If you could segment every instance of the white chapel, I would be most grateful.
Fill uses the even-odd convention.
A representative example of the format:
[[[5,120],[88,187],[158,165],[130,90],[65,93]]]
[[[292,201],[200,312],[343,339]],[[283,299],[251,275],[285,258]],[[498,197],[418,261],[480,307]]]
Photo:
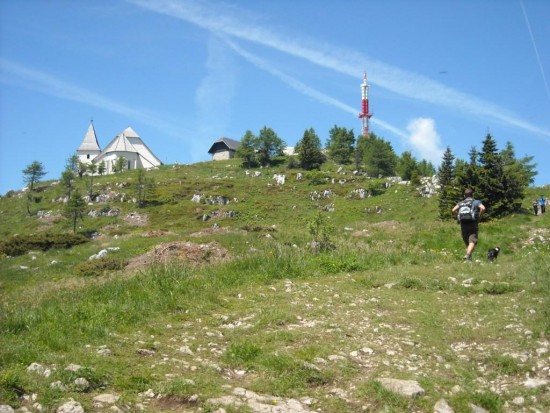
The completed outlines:
[[[105,165],[105,173],[109,174],[114,172],[114,167],[118,159],[123,157],[126,162],[126,169],[150,169],[162,165],[160,159],[154,155],[141,138],[130,126],[116,136],[103,150],[100,150],[93,123],[91,123],[81,144],[78,148],[76,153],[80,162],[98,164],[104,161]]]

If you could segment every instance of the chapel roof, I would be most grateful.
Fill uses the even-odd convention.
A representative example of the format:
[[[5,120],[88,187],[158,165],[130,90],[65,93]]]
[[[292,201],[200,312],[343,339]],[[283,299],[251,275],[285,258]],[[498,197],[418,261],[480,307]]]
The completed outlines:
[[[89,126],[85,136],[81,144],[78,148],[78,151],[95,151],[99,152],[100,149],[95,131],[92,121]]]

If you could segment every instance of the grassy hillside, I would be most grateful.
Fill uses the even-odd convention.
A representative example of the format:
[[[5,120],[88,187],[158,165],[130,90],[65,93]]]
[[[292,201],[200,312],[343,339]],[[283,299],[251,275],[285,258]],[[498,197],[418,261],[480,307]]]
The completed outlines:
[[[54,412],[71,398],[87,411],[167,411],[239,412],[272,411],[373,412],[431,412],[441,398],[456,412],[470,412],[473,404],[492,412],[550,411],[550,215],[533,217],[529,202],[539,191],[531,188],[524,205],[525,211],[505,219],[481,224],[480,241],[472,263],[462,263],[463,247],[457,224],[437,220],[437,198],[421,198],[415,188],[354,175],[349,168],[337,174],[337,165],[327,164],[321,172],[305,172],[302,181],[283,167],[246,172],[233,160],[165,167],[145,174],[156,183],[156,193],[142,209],[135,202],[136,171],[94,178],[93,192],[105,201],[90,203],[77,231],[82,237],[72,236],[72,222],[64,216],[63,188],[53,182],[41,183],[27,214],[27,195],[14,192],[0,199],[0,247],[13,252],[0,258],[0,404]],[[384,378],[415,380],[424,391],[413,398],[397,394],[383,386]],[[495,264],[485,260],[486,249],[499,245],[503,251]],[[277,185],[272,178],[275,173],[287,174],[285,185]],[[118,397],[113,403],[96,399],[107,393]],[[354,190],[365,189],[371,196],[360,200]],[[76,183],[87,194],[87,177]],[[103,259],[88,259],[103,250],[107,253]],[[227,202],[221,205],[206,202],[222,198]],[[202,195],[200,203],[192,202],[193,195]]]

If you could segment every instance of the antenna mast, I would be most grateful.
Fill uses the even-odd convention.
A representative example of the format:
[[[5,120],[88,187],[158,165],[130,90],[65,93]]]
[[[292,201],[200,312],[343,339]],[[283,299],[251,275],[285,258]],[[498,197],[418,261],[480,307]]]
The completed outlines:
[[[372,115],[369,111],[368,93],[368,89],[367,74],[365,71],[363,77],[363,82],[361,83],[362,101],[362,110],[358,117],[362,119],[362,123],[363,135],[364,136],[368,137],[369,133],[369,120]]]

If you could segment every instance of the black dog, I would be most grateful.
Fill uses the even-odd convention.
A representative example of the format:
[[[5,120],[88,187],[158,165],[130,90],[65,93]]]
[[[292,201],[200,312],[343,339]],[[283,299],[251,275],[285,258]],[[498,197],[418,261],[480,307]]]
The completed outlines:
[[[500,251],[500,247],[496,247],[488,250],[487,257],[490,261],[493,261],[497,258]]]

